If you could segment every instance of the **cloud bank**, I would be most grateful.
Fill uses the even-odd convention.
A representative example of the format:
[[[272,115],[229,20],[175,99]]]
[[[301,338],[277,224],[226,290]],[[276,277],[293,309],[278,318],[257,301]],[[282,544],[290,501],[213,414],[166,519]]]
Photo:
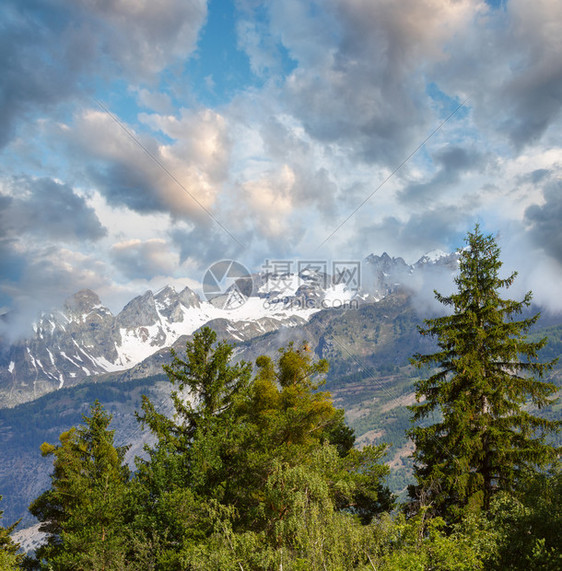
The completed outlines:
[[[557,310],[562,248],[560,229],[562,64],[562,10],[557,0],[490,2],[471,0],[289,0],[260,3],[238,0],[221,5],[200,0],[22,2],[7,0],[1,8],[0,143],[0,306],[34,311],[60,301],[80,287],[102,290],[105,302],[115,307],[129,295],[174,280],[198,281],[210,263],[230,256],[257,270],[266,259],[356,259],[384,251],[412,262],[432,248],[455,250],[475,222],[498,236],[510,265],[520,270],[522,283],[536,285],[542,303]]]

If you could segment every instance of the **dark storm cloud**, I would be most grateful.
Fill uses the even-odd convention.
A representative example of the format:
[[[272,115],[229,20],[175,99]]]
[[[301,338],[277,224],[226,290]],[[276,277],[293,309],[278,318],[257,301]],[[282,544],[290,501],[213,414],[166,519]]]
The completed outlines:
[[[559,118],[562,105],[562,64],[560,58],[557,64],[545,65],[546,69],[536,70],[531,68],[525,77],[516,77],[507,82],[499,95],[507,105],[509,116],[505,117],[501,130],[505,132],[517,148],[521,148],[530,143],[539,140],[551,124]],[[562,51],[558,55],[562,60]]]
[[[441,165],[443,170],[449,172],[463,172],[468,171],[480,166],[483,162],[483,155],[474,149],[467,149],[456,146],[450,146],[435,152],[433,158],[438,165]]]
[[[169,233],[170,237],[178,249],[180,254],[180,262],[182,263],[189,259],[202,269],[215,262],[225,259],[233,259],[240,260],[244,255],[244,250],[241,246],[226,235],[215,228],[204,226],[196,226],[190,229],[180,228],[173,228]],[[250,244],[251,237],[250,233],[241,237],[241,243]]]
[[[1,277],[0,284],[5,281],[14,282],[21,278],[26,266],[26,257],[16,250],[15,240],[7,238],[0,237],[0,275]]]
[[[418,203],[425,203],[430,200],[434,200],[452,188],[460,179],[462,174],[473,170],[482,168],[485,162],[484,155],[474,150],[453,146],[442,149],[434,154],[433,159],[438,169],[429,181],[410,184],[396,194],[403,203],[410,203],[414,201]]]
[[[467,2],[435,2],[431,0],[406,0],[402,2],[347,0],[325,0],[320,9],[313,3],[305,3],[295,0],[271,2],[272,28],[298,67],[288,76],[285,86],[286,104],[312,137],[322,142],[342,145],[356,159],[371,163],[396,165],[408,152],[413,150],[436,120],[426,93],[426,68],[433,60],[442,58],[442,47],[465,18]]]
[[[472,225],[474,217],[465,205],[460,204],[434,208],[430,208],[421,212],[415,212],[405,221],[392,216],[386,217],[380,222],[360,229],[359,234],[373,252],[400,252],[407,262],[412,263],[425,253],[433,249],[442,249],[446,251],[451,251],[455,249],[468,228]]]
[[[159,212],[168,214],[174,219],[188,219],[199,224],[212,224],[214,207],[228,173],[231,145],[226,121],[222,115],[211,110],[182,110],[181,117],[152,115],[142,117],[146,123],[173,139],[172,143],[162,144],[154,137],[131,125],[118,122],[110,114],[93,109],[86,109],[74,115],[72,128],[53,128],[55,135],[60,137],[78,164],[87,164],[84,173],[89,181],[106,199],[110,206],[123,206],[142,214]]]
[[[140,213],[165,212],[168,208],[161,199],[156,187],[149,178],[134,165],[109,161],[106,165],[96,168],[89,168],[89,174],[90,178],[104,196],[109,204],[113,206],[124,206]]]
[[[272,28],[298,67],[287,77],[285,94],[288,107],[301,122],[311,136],[322,142],[346,145],[351,156],[370,162],[395,165],[438,123],[427,96],[427,85],[433,83],[454,101],[469,98],[467,106],[473,109],[477,125],[484,132],[507,138],[518,150],[540,139],[559,118],[562,105],[562,47],[559,40],[562,17],[559,0],[509,0],[502,9],[495,10],[478,1],[437,2],[430,0],[402,1],[325,0],[320,11],[296,0],[271,3]]]
[[[3,196],[0,202],[0,218],[4,232],[14,236],[23,236],[29,234],[48,239],[77,241],[98,239],[106,235],[106,230],[100,222],[94,210],[86,204],[85,200],[74,192],[72,188],[48,178],[32,179],[25,177],[20,177],[10,182],[11,196]]]
[[[0,332],[14,339],[21,335],[30,334],[30,325],[37,317],[39,312],[61,304],[65,297],[84,287],[93,287],[104,283],[103,264],[85,255],[65,248],[56,243],[61,241],[72,246],[79,246],[105,236],[106,231],[92,208],[68,186],[47,178],[35,179],[20,177],[4,183],[4,191],[11,194],[0,194],[0,296],[14,313],[7,330]]]
[[[67,20],[67,16],[53,4],[41,6],[39,2],[23,2],[6,0],[0,9],[0,101],[0,121],[2,125],[0,132],[0,146],[7,144],[13,136],[18,120],[26,113],[46,110],[52,105],[67,98],[74,90],[79,67],[75,65],[76,54],[87,52],[87,38],[78,34],[68,38],[66,42],[58,42],[57,38],[61,32],[60,25],[61,20]]]
[[[518,178],[518,183],[526,183],[537,184],[541,182],[545,179],[551,174],[551,170],[542,168],[544,169],[537,169],[528,174],[522,175]]]
[[[558,180],[547,183],[543,191],[545,203],[541,205],[533,205],[527,208],[525,212],[525,221],[530,225],[529,232],[531,237],[536,245],[540,247],[562,264],[562,182]]]
[[[194,47],[198,31],[206,16],[206,2],[202,0],[187,2],[180,0],[122,2],[118,0],[62,0],[54,2],[41,2],[34,0],[4,0],[0,6],[0,121],[0,147],[6,145],[15,134],[19,120],[35,117],[39,114],[54,110],[56,105],[77,95],[91,83],[87,74],[94,73],[104,81],[117,72],[122,79],[145,81],[179,57],[187,55]]]
[[[472,25],[465,27],[455,38],[455,42],[447,46],[448,58],[434,67],[431,72],[437,79],[442,88],[450,92],[460,92],[469,96],[476,123],[482,131],[495,133],[506,137],[518,151],[539,140],[549,128],[559,120],[562,106],[562,49],[559,30],[562,25],[562,11],[559,0],[542,0],[535,2],[524,0],[511,0],[505,3],[504,9],[495,11],[475,11]]]

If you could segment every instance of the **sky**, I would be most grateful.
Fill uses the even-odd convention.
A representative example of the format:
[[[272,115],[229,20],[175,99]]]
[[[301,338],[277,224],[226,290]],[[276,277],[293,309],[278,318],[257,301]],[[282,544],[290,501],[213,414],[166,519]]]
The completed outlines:
[[[562,112],[562,3],[558,0],[400,0],[2,0],[0,12],[0,307],[31,319],[38,310],[57,305],[80,288],[92,288],[115,313],[134,296],[169,284],[197,288],[206,269],[216,260],[233,259],[256,271],[269,260],[356,260],[386,251],[411,263],[435,247],[453,252],[476,223],[498,238],[506,271],[520,272],[514,295],[532,288],[537,302],[556,312],[562,310]]]

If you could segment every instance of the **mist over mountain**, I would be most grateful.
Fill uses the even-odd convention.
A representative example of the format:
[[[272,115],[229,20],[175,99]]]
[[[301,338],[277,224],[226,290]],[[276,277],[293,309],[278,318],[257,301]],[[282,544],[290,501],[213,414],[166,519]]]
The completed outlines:
[[[116,316],[104,305],[96,293],[88,289],[81,290],[66,300],[63,308],[43,313],[33,325],[34,336],[11,342],[6,336],[0,342],[0,394],[3,406],[24,402],[66,386],[72,386],[93,377],[134,369],[139,377],[161,372],[158,366],[139,365],[159,352],[166,354],[181,337],[191,335],[204,324],[210,324],[222,332],[225,338],[235,342],[245,341],[272,331],[305,324],[315,312],[330,308],[336,310],[377,302],[401,288],[416,292],[429,275],[447,275],[456,269],[457,255],[435,252],[426,255],[413,265],[409,265],[401,258],[392,258],[386,253],[368,256],[361,265],[362,275],[350,282],[350,275],[331,276],[317,269],[304,268],[300,273],[262,273],[237,279],[222,291],[206,299],[187,287],[178,292],[173,286],[167,286],[154,293],[150,290],[132,299]]]
[[[55,442],[61,432],[78,423],[96,397],[113,413],[117,442],[133,445],[127,459],[133,465],[134,456],[140,454],[147,437],[134,418],[134,410],[139,410],[141,394],[149,394],[163,412],[170,410],[169,387],[161,366],[170,362],[170,346],[181,355],[194,332],[205,324],[216,330],[219,339],[235,343],[234,359],[252,362],[263,353],[275,357],[280,347],[306,342],[317,358],[325,358],[331,363],[326,386],[337,405],[345,410],[347,423],[355,430],[358,445],[384,443],[392,444],[386,460],[392,467],[391,488],[400,493],[411,474],[411,445],[404,435],[411,418],[406,406],[414,402],[413,382],[418,374],[408,362],[414,352],[428,353],[435,349],[434,340],[419,335],[417,328],[432,307],[420,307],[420,284],[451,280],[457,265],[456,255],[428,255],[412,266],[385,253],[365,258],[361,288],[354,292],[341,283],[333,284],[324,276],[308,271],[302,275],[253,275],[251,291],[248,283],[233,283],[222,296],[207,301],[187,287],[178,292],[171,286],[133,298],[115,317],[92,290],[83,290],[71,297],[60,311],[44,314],[35,326],[35,337],[2,347],[0,429],[3,461],[0,467],[0,489],[8,523],[24,516],[26,526],[34,522],[26,512],[28,503],[48,486],[51,466],[37,451],[43,441]],[[553,358],[562,353],[561,318],[546,314],[534,335],[548,334],[551,339],[544,358]],[[222,307],[231,290],[250,294],[242,306],[230,310]],[[552,379],[560,383],[560,367],[553,372]]]

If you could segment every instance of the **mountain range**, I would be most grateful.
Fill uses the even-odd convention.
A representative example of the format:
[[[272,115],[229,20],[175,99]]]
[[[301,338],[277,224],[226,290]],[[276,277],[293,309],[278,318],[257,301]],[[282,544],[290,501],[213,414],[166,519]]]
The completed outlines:
[[[422,257],[416,264],[408,265],[400,258],[370,255],[362,262],[360,288],[307,268],[298,274],[259,274],[236,280],[220,293],[208,299],[185,287],[180,293],[169,287],[134,298],[115,317],[93,291],[84,290],[69,298],[62,309],[44,313],[35,324],[33,337],[0,347],[0,494],[7,524],[23,517],[22,527],[34,524],[26,510],[30,502],[49,486],[50,460],[41,457],[38,446],[45,441],[56,443],[60,433],[79,423],[96,398],[112,413],[117,443],[131,446],[127,458],[132,468],[149,437],[136,422],[134,412],[140,409],[141,394],[147,394],[162,413],[170,412],[169,385],[161,367],[170,361],[170,347],[181,353],[194,332],[205,324],[213,328],[220,339],[235,343],[234,359],[252,362],[261,354],[276,355],[279,347],[306,342],[317,358],[326,358],[331,366],[325,383],[338,407],[344,408],[347,422],[355,431],[358,445],[385,443],[391,445],[386,459],[392,468],[388,484],[399,493],[411,479],[411,446],[404,433],[410,426],[410,414],[406,406],[416,401],[413,384],[420,373],[408,364],[412,354],[433,352],[434,340],[419,335],[417,329],[428,315],[414,293],[426,277],[450,276],[458,267],[458,256],[435,252]],[[548,335],[549,343],[541,356],[546,360],[562,355],[562,317],[545,314],[531,335],[537,339]],[[560,418],[562,411],[559,404],[541,411],[547,417]],[[548,378],[562,386],[562,369],[559,365]]]
[[[298,273],[262,273],[236,279],[216,295],[203,298],[188,287],[179,292],[169,285],[155,293],[149,291],[131,300],[116,316],[104,306],[96,293],[87,289],[78,292],[65,301],[63,308],[43,313],[33,325],[34,336],[11,343],[0,338],[0,408],[32,400],[51,391],[85,382],[96,377],[131,370],[127,378],[140,378],[161,372],[158,356],[162,351],[167,355],[170,348],[182,337],[191,335],[200,327],[207,324],[221,332],[223,338],[236,342],[242,342],[279,329],[304,325],[316,312],[326,309],[342,309],[377,302],[400,287],[412,287],[417,277],[425,271],[437,268],[447,272],[456,269],[458,256],[437,251],[426,255],[413,265],[409,265],[401,258],[392,258],[387,254],[367,256],[359,268],[362,279],[352,283],[337,279],[315,268],[304,268]]]

